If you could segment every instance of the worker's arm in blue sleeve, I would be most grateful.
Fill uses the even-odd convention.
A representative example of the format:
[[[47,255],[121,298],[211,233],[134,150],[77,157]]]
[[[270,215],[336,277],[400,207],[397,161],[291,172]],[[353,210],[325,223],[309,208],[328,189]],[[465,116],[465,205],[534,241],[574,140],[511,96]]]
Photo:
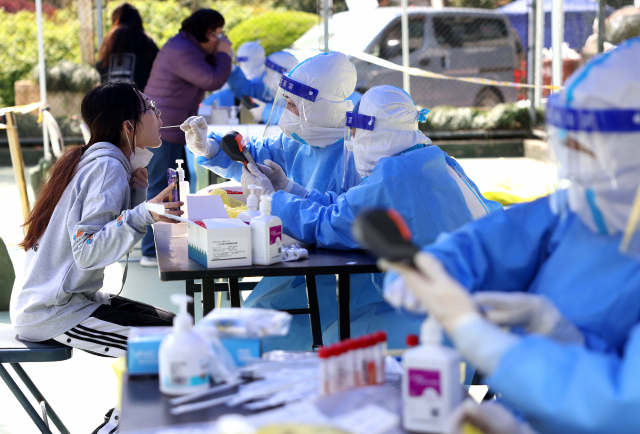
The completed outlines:
[[[330,191],[325,193],[321,193],[317,190],[310,190],[304,198],[319,204],[323,206],[328,206],[337,203],[339,195],[334,192]]]
[[[323,200],[326,205],[307,198],[303,198],[281,191],[277,192],[273,197],[272,206],[273,214],[281,218],[285,234],[303,242],[310,244],[315,243],[317,247],[337,249],[355,249],[359,247],[351,235],[351,226],[355,218],[355,214],[347,199],[347,194],[363,186],[352,188],[348,193],[333,198],[336,203],[328,204],[333,196],[316,193],[313,198]],[[363,190],[360,195],[366,194]]]
[[[240,67],[236,67],[231,73],[227,82],[236,99],[240,99],[244,96],[261,99],[265,92],[265,87],[261,77],[254,80],[247,79]]]
[[[263,164],[264,160],[269,159],[279,164],[285,172],[287,171],[282,150],[283,146],[282,140],[286,137],[282,135],[265,138],[261,137],[251,137],[248,147],[252,156],[257,163]],[[200,165],[207,168],[220,176],[240,182],[242,173],[242,164],[231,160],[221,149],[215,156],[210,159],[203,157],[198,157],[196,162]],[[207,138],[211,140],[215,140],[219,144],[222,139],[223,135],[213,132]]]
[[[509,291],[518,291],[528,287],[544,261],[549,255],[553,244],[550,240],[559,221],[559,216],[553,213],[549,206],[549,198],[545,197],[533,202],[515,206],[503,212],[492,213],[478,220],[468,224],[448,235],[440,237],[436,243],[424,248],[442,261],[448,272],[470,291],[490,290]]]
[[[577,345],[564,345],[539,336],[529,335],[507,350],[490,376],[485,378],[490,386],[501,394],[504,400],[523,411],[530,424],[540,432],[549,433],[640,433],[640,333],[640,325],[636,325],[629,334],[623,357],[610,353],[602,353]]]

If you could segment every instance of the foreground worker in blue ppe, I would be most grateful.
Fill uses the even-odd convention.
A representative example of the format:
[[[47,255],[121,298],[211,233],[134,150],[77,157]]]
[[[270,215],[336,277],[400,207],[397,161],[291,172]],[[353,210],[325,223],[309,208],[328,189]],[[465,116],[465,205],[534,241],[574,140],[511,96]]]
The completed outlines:
[[[270,118],[265,130],[265,137],[250,137],[248,148],[256,162],[263,163],[268,159],[273,167],[280,166],[288,177],[298,184],[309,190],[315,189],[321,192],[333,191],[339,194],[351,185],[344,183],[343,143],[344,139],[345,113],[353,109],[353,104],[345,99],[354,92],[356,81],[356,69],[343,53],[330,52],[317,55],[297,65],[290,73],[283,75]],[[185,131],[187,146],[198,156],[197,163],[224,177],[241,181],[242,165],[231,160],[225,153],[220,151],[221,135],[211,134],[207,139],[207,126],[203,117],[191,117],[180,127]],[[285,300],[288,305],[282,308],[301,308],[307,305],[304,277],[263,278],[254,291],[278,288],[287,293],[295,289],[295,294],[301,294],[304,301],[298,304],[298,299]],[[371,275],[356,275],[351,280],[351,307],[357,307],[369,303],[369,299],[359,299],[360,288],[370,284]],[[289,339],[279,343],[277,348],[311,350],[307,336],[299,340]],[[335,294],[336,276],[316,276],[316,286],[333,285]],[[275,348],[267,338],[264,343],[264,350]],[[294,319],[304,318],[308,331],[308,319],[298,315]],[[381,278],[376,284],[382,285]]]
[[[218,107],[229,107],[235,105],[235,98],[240,99],[243,95],[254,96],[253,94],[242,92],[247,91],[262,94],[264,91],[263,78],[265,74],[265,51],[258,41],[249,41],[241,45],[238,50],[235,60],[237,66],[233,69],[225,86],[204,99],[201,104],[210,106],[217,102]]]
[[[502,400],[522,411],[531,427],[543,433],[640,433],[640,302],[640,154],[637,149],[640,139],[640,37],[624,42],[614,50],[594,58],[570,77],[561,93],[549,99],[546,118],[549,138],[558,160],[560,177],[571,182],[569,188],[532,203],[519,205],[466,226],[420,252],[414,259],[418,272],[396,264],[387,265],[402,274],[403,280],[397,285],[406,284],[420,304],[444,326],[460,353],[486,375],[487,384],[502,395]],[[532,333],[524,336],[504,331],[478,314],[477,303],[483,304],[488,318],[501,325],[520,326]],[[468,291],[504,291],[472,299]],[[478,409],[475,417],[491,418]]]
[[[345,147],[348,151],[344,161],[354,161],[357,174],[363,178],[362,182],[341,195],[331,192],[308,191],[287,178],[282,169],[273,170],[269,167],[261,165],[262,172],[253,166],[242,175],[243,188],[247,190],[249,185],[260,185],[263,194],[272,195],[272,214],[282,218],[284,232],[297,240],[323,248],[338,249],[359,249],[351,234],[351,227],[356,215],[364,209],[372,207],[392,207],[407,219],[408,225],[422,245],[432,244],[440,233],[451,231],[494,210],[503,209],[500,204],[484,199],[474,183],[468,178],[459,164],[436,146],[418,130],[418,122],[425,121],[428,110],[418,110],[410,97],[404,91],[393,86],[379,86],[370,89],[361,99],[358,113],[348,112],[345,130]],[[373,275],[366,289],[377,302],[368,304],[352,314],[352,335],[360,335],[381,329],[387,331],[389,347],[394,348],[404,347],[406,335],[417,332],[423,318],[419,316],[408,319],[379,298],[380,290],[375,283],[379,275]],[[318,287],[318,296],[323,304],[334,307],[320,311],[324,319],[337,321],[335,293],[329,288],[325,289]],[[279,290],[265,293],[254,291],[245,303],[257,307],[271,303],[271,298],[285,296]],[[325,334],[324,343],[337,340],[337,323]],[[300,329],[296,332],[309,336],[309,332]]]

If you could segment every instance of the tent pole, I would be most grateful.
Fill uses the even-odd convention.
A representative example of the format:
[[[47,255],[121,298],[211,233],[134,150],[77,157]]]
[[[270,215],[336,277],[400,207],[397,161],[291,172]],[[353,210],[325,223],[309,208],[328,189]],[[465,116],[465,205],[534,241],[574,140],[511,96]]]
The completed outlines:
[[[534,84],[535,62],[535,21],[536,17],[535,12],[535,0],[529,0],[528,11],[528,30],[527,57],[527,84]],[[530,125],[535,125],[536,115],[534,103],[534,89],[530,88],[527,91],[530,104],[529,110],[530,120]]]
[[[44,54],[43,35],[42,4],[42,0],[36,0],[37,35],[38,53],[39,76],[40,100],[43,105],[47,103],[46,82],[46,75]],[[44,155],[45,161],[51,161],[51,155],[47,129],[44,122],[42,123]]]
[[[407,68],[410,66],[409,55],[409,30],[407,8],[408,0],[401,0],[402,12],[401,20],[402,42],[402,63],[405,68]],[[403,72],[403,88],[405,92],[410,95],[410,78],[409,73]]]
[[[604,44],[605,22],[605,0],[599,0],[599,5],[597,14],[598,26],[598,32],[597,43],[598,53],[602,53],[604,50]]]
[[[552,19],[552,51],[553,55],[552,62],[552,82],[554,86],[561,86],[563,82],[563,64],[562,47],[564,40],[564,21],[563,0],[553,0]]]
[[[543,82],[542,65],[543,61],[542,54],[544,46],[545,26],[545,17],[543,0],[536,0],[536,34],[535,57],[535,76],[534,76],[536,88],[534,94],[534,103],[536,108],[540,107],[541,103],[542,93],[541,87]]]

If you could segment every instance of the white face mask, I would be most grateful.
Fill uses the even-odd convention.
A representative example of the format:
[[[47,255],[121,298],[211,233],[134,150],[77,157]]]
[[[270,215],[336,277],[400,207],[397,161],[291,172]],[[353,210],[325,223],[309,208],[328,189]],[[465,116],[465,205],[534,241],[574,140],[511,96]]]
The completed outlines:
[[[296,115],[289,110],[285,109],[281,117],[278,125],[287,137],[294,139],[300,143],[319,148],[324,148],[334,144],[344,137],[344,131],[345,113],[353,108],[352,102],[348,101],[333,103],[323,99],[319,99],[314,103],[302,101],[302,98],[292,95],[291,98],[296,104],[302,116]]]
[[[278,124],[280,128],[287,137],[292,138],[294,134],[299,137],[302,130],[300,116],[295,115],[294,113],[287,109],[285,109],[282,114]]]
[[[135,148],[136,139],[134,134],[134,144],[132,148],[128,135],[125,131],[125,135],[131,149],[130,162],[133,172],[139,168],[143,168],[147,166],[154,155],[153,153],[145,148]],[[133,127],[129,121],[129,125],[133,128]]]

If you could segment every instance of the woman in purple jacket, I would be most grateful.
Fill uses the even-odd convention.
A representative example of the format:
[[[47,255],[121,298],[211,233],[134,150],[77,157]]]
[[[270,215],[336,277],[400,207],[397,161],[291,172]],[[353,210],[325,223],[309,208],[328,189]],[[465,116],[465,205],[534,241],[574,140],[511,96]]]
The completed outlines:
[[[228,79],[231,71],[232,61],[230,55],[231,43],[222,33],[225,22],[221,14],[211,9],[200,9],[182,22],[181,31],[164,45],[156,57],[149,79],[144,92],[162,112],[163,122],[167,125],[180,125],[188,118],[197,114],[198,107],[206,91],[213,91],[221,88]],[[148,197],[153,198],[167,186],[167,168],[176,168],[176,158],[186,161],[185,146],[185,135],[179,128],[171,129],[162,132],[162,146],[153,150],[154,157],[148,167]],[[142,266],[157,266],[155,247],[153,233],[150,227],[142,242]]]

